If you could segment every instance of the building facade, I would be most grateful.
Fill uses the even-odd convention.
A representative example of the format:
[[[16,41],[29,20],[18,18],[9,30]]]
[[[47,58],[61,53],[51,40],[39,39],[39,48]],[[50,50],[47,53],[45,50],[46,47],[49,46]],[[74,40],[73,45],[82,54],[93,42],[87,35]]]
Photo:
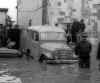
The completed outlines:
[[[17,6],[18,4],[17,11],[17,21],[19,25],[23,25],[28,26],[29,22],[29,20],[32,20],[32,25],[36,25],[47,24],[45,23],[52,25],[53,25],[57,22],[62,22],[64,20],[68,20],[74,16],[73,14],[77,15],[74,17],[78,16],[76,17],[79,18],[81,17],[80,10],[81,12],[80,8],[81,10],[81,5],[80,3],[78,7],[77,4],[78,3],[82,2],[80,1],[82,0],[18,0]],[[74,13],[71,12],[76,12]],[[73,5],[74,3],[74,7]]]
[[[65,23],[72,22],[73,19],[77,19],[78,20],[83,19],[85,20],[86,28],[86,32],[87,30],[90,34],[95,35],[97,35],[97,31],[99,31],[100,33],[100,27],[99,29],[100,25],[100,0],[49,0],[48,3],[48,14],[49,18],[48,21],[49,19],[49,24],[54,26],[56,22],[57,23]]]
[[[81,13],[81,0],[49,0],[48,7],[48,12],[49,16],[48,14],[49,18],[49,22],[52,26],[53,25],[56,23],[59,23],[62,22],[60,23],[64,22],[68,22],[72,20],[74,18],[80,19],[82,14]],[[78,3],[78,7],[77,5]]]
[[[42,17],[41,19],[42,15],[42,7],[41,9],[42,5],[42,0],[18,0],[17,3],[17,23],[20,25],[22,25],[26,27],[30,24],[30,20],[31,20],[31,24],[34,25],[41,25],[42,23]]]
[[[5,25],[6,23],[6,18],[8,10],[7,8],[0,8],[0,23],[1,25]]]
[[[37,25],[46,24],[46,23],[53,26],[57,23],[70,22],[72,22],[73,19],[77,19],[79,20],[83,18],[85,21],[87,29],[86,30],[91,32],[93,31],[98,32],[96,31],[100,31],[99,26],[100,28],[100,0],[18,0],[18,24],[28,26],[29,24],[30,19],[32,23],[30,24],[35,25]]]

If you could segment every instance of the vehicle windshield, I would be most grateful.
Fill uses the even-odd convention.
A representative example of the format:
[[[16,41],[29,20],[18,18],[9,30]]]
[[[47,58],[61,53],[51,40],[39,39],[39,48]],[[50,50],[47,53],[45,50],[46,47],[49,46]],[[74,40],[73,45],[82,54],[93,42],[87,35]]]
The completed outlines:
[[[65,33],[63,32],[44,32],[40,33],[40,39],[43,40],[66,40],[65,35]]]

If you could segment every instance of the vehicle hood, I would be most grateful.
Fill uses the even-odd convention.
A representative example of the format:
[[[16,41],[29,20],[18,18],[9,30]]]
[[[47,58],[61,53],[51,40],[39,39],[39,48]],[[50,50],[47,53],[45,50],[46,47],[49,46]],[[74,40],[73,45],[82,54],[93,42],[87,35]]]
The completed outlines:
[[[67,44],[61,43],[43,43],[41,46],[41,48],[48,49],[46,50],[53,51],[61,49],[68,50],[66,49],[71,49]]]

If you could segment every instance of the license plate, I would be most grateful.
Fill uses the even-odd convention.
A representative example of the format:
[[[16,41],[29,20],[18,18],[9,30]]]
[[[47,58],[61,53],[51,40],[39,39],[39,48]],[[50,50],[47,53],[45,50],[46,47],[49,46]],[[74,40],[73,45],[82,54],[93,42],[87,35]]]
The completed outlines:
[[[66,54],[68,52],[64,51],[60,51],[60,54]]]
[[[60,60],[56,60],[57,63],[60,63]]]
[[[72,54],[72,52],[68,51],[61,51],[58,53],[63,54]]]

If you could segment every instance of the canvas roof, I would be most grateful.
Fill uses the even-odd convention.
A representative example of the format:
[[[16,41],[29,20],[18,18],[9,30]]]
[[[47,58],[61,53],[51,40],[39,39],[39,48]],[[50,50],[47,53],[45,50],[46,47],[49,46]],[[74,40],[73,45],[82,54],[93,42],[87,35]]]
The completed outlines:
[[[64,32],[64,29],[57,27],[55,27],[46,25],[44,26],[34,26],[28,27],[28,29],[33,30],[40,32]]]

